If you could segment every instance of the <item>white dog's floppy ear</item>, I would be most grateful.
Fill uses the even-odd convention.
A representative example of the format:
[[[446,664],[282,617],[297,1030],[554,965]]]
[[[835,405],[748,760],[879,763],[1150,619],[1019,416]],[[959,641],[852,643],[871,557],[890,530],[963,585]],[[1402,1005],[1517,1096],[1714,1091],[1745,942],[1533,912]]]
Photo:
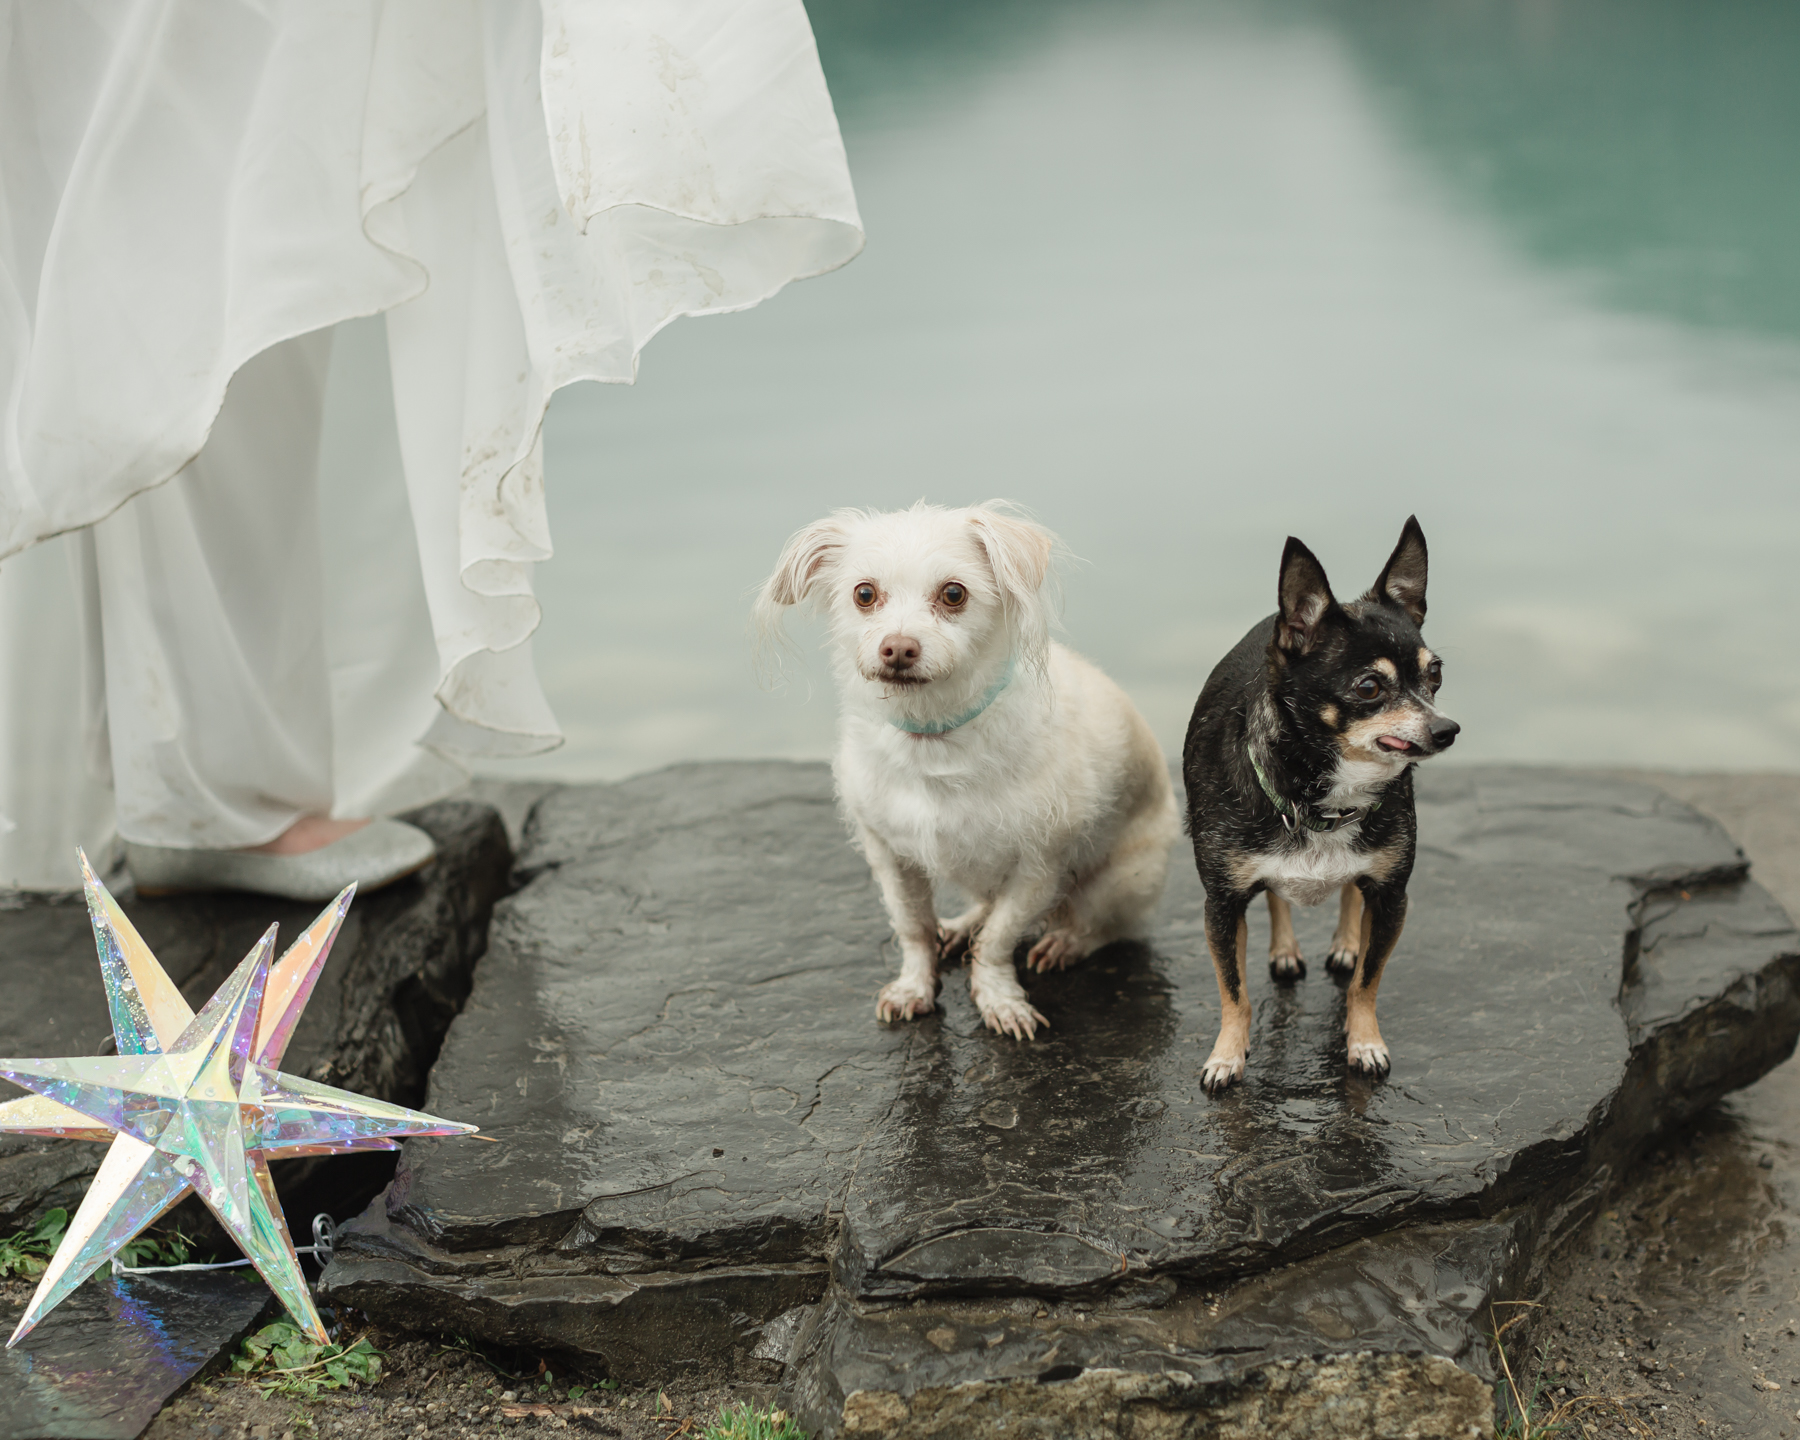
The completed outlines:
[[[846,532],[841,519],[834,515],[807,526],[790,537],[774,571],[763,587],[760,600],[773,607],[788,607],[806,600],[824,567],[845,542]]]
[[[1058,544],[1055,536],[1044,527],[1010,512],[1005,502],[991,502],[968,511],[969,521],[985,553],[1001,593],[1003,605],[1014,628],[1021,657],[1030,663],[1040,662],[1049,643],[1050,609],[1044,589]]]
[[[847,533],[841,513],[824,518],[800,530],[789,538],[775,569],[761,589],[753,606],[759,669],[771,674],[784,641],[781,622],[785,609],[809,599],[823,571],[846,541]]]

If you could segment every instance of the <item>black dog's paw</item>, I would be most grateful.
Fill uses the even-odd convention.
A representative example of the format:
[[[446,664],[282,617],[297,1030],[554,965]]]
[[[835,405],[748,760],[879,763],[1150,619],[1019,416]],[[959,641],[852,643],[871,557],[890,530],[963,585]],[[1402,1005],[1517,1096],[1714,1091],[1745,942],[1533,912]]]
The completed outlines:
[[[1358,959],[1357,951],[1346,947],[1340,947],[1331,949],[1325,960],[1326,969],[1330,974],[1347,978],[1355,972]]]
[[[1292,983],[1304,978],[1308,972],[1303,958],[1297,953],[1284,955],[1274,955],[1270,957],[1269,966],[1271,977],[1278,983]]]
[[[1202,1087],[1209,1096],[1216,1098],[1241,1081],[1244,1070],[1244,1061],[1240,1058],[1235,1060],[1212,1060],[1205,1066],[1202,1076]]]
[[[1203,1088],[1209,1096],[1217,1097],[1243,1078],[1247,1057],[1247,1022],[1238,1026],[1229,1026],[1219,1037],[1203,1068],[1201,1080]]]

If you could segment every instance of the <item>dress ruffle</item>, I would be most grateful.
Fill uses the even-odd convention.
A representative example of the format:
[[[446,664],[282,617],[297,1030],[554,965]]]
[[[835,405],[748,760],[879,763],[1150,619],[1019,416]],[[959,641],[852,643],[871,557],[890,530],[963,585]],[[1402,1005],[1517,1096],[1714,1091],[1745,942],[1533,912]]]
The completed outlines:
[[[308,0],[260,9],[181,0],[135,0],[106,7],[0,5],[0,557],[96,521],[175,474],[201,450],[234,372],[276,342],[385,311],[396,420],[438,663],[438,716],[420,742],[463,755],[527,754],[559,739],[525,645],[539,620],[531,567],[550,556],[540,432],[549,397],[577,379],[630,383],[643,345],[673,318],[753,307],[789,282],[845,264],[863,244],[848,168],[808,22],[799,0],[640,0],[636,3]]]

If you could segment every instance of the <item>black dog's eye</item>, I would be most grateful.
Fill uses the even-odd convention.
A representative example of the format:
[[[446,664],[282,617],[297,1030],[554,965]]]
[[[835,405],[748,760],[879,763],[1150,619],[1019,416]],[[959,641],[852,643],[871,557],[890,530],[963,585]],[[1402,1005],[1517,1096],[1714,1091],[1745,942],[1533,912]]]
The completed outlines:
[[[1440,661],[1434,659],[1427,668],[1427,677],[1433,691],[1438,689],[1442,681],[1442,666]]]
[[[1383,688],[1379,679],[1369,674],[1357,680],[1352,687],[1353,693],[1359,698],[1365,700],[1374,700],[1380,696]]]
[[[946,584],[940,593],[942,601],[947,607],[954,608],[961,607],[967,600],[967,589],[958,582],[953,581]]]
[[[871,608],[875,605],[877,598],[876,588],[864,581],[853,590],[853,599],[858,608],[866,610]]]

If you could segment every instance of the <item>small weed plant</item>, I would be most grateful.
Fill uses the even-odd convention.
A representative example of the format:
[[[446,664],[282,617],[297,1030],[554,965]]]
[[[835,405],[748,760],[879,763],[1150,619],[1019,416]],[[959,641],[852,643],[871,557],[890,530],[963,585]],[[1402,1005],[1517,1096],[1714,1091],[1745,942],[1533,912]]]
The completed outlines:
[[[1502,1383],[1496,1385],[1496,1440],[1549,1440],[1582,1424],[1580,1417],[1585,1413],[1612,1411],[1624,1417],[1626,1402],[1639,1398],[1632,1395],[1610,1396],[1582,1395],[1568,1397],[1551,1406],[1547,1393],[1552,1383],[1545,1377],[1550,1347],[1542,1346],[1534,1357],[1534,1369],[1523,1389],[1513,1372],[1503,1340],[1507,1333],[1527,1318],[1524,1311],[1538,1308],[1533,1301],[1494,1302],[1520,1308],[1505,1324],[1496,1323],[1493,1334],[1495,1352],[1502,1371]],[[1581,1379],[1587,1383],[1585,1371]]]
[[[809,1440],[808,1433],[783,1411],[777,1409],[757,1408],[746,1403],[722,1410],[717,1417],[701,1434],[700,1440]]]
[[[178,1231],[167,1237],[140,1236],[126,1243],[118,1252],[118,1258],[122,1264],[134,1268],[148,1266],[174,1266],[188,1263],[193,1254],[194,1240]]]
[[[244,1340],[232,1364],[231,1373],[255,1385],[264,1394],[303,1399],[316,1398],[321,1391],[344,1389],[356,1384],[372,1384],[380,1377],[380,1353],[365,1336],[348,1346],[318,1344],[288,1320],[273,1322]]]
[[[1496,1387],[1498,1406],[1496,1440],[1547,1440],[1567,1427],[1568,1419],[1556,1410],[1546,1412],[1545,1391],[1549,1388],[1545,1376],[1546,1351],[1540,1351],[1528,1383],[1522,1392],[1512,1374],[1502,1348],[1497,1344],[1503,1367],[1504,1385]],[[1495,1332],[1497,1342],[1507,1326]]]
[[[59,1208],[47,1211],[34,1227],[0,1239],[0,1278],[16,1275],[34,1279],[44,1272],[67,1231],[68,1214]],[[117,1253],[120,1263],[130,1267],[181,1265],[187,1263],[193,1252],[194,1240],[179,1231],[166,1237],[140,1236],[124,1244]]]
[[[567,1393],[571,1400],[578,1400],[585,1395],[592,1393],[597,1394],[604,1392],[616,1391],[620,1388],[617,1381],[609,1378],[590,1385],[574,1384],[569,1387]]]
[[[16,1275],[34,1279],[42,1274],[66,1231],[68,1218],[67,1212],[59,1208],[47,1211],[32,1228],[0,1239],[0,1279]]]

